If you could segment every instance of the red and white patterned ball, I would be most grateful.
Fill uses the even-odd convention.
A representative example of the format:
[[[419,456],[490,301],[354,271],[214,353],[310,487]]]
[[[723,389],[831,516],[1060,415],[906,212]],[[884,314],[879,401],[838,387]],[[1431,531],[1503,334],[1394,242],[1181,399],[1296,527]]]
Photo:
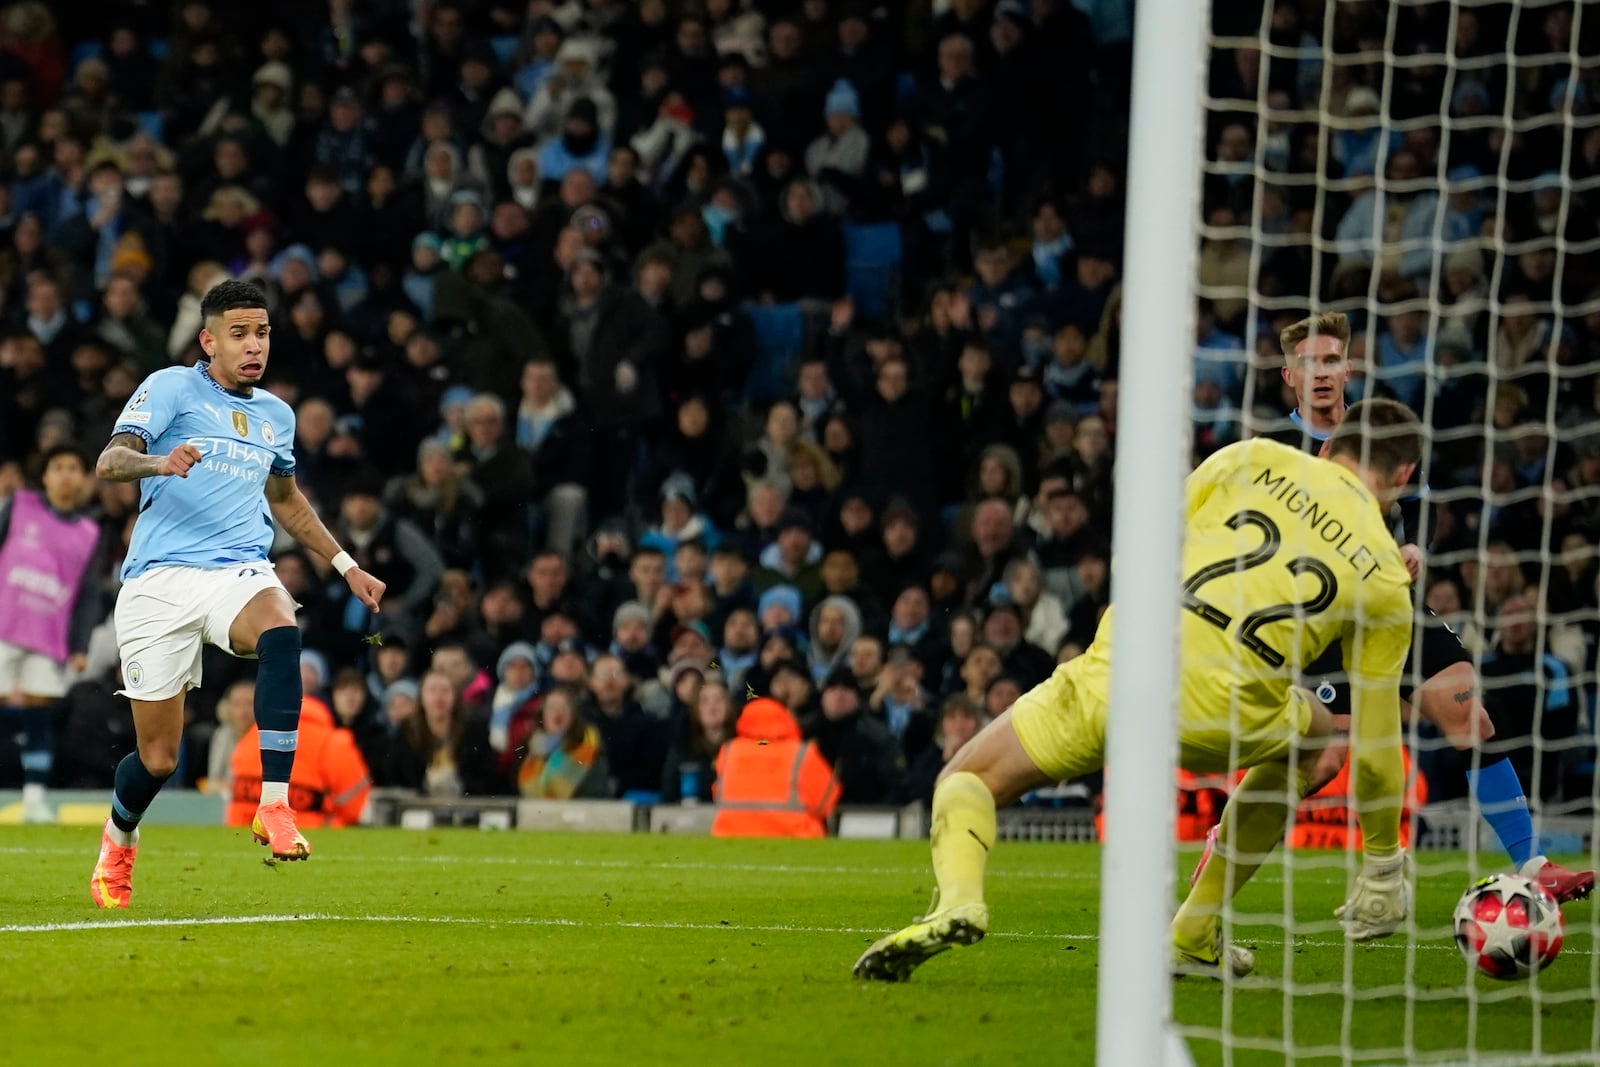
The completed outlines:
[[[1480,880],[1464,893],[1455,910],[1454,926],[1457,945],[1468,962],[1484,975],[1501,980],[1524,979],[1548,966],[1559,955],[1563,938],[1563,917],[1556,899],[1534,881],[1517,874],[1497,874]]]

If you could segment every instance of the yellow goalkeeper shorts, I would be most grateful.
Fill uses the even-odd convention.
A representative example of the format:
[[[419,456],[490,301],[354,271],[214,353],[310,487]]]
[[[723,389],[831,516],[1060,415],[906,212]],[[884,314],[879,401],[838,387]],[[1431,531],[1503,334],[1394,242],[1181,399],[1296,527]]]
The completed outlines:
[[[1107,663],[1086,655],[1057,668],[1051,677],[1019,698],[1011,710],[1011,724],[1025,752],[1040,770],[1061,782],[1103,769],[1109,705],[1109,669]],[[1285,759],[1311,724],[1311,709],[1303,691],[1290,687],[1283,702],[1269,706],[1238,703],[1233,690],[1212,691],[1214,686],[1185,679],[1179,742],[1179,765],[1193,773],[1221,773]]]

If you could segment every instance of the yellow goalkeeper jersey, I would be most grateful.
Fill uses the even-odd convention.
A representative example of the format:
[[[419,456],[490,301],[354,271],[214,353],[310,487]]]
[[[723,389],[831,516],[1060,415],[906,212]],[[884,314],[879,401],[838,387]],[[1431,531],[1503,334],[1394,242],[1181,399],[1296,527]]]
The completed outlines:
[[[1335,641],[1342,641],[1351,690],[1355,791],[1362,810],[1376,814],[1378,826],[1362,828],[1375,852],[1397,846],[1399,802],[1403,792],[1399,685],[1410,644],[1413,612],[1410,578],[1379,501],[1354,474],[1338,464],[1267,439],[1255,439],[1221,449],[1188,477],[1180,644],[1184,694],[1179,721],[1190,729],[1250,720],[1250,709],[1284,707],[1300,670]],[[1393,819],[1385,811],[1393,800]]]

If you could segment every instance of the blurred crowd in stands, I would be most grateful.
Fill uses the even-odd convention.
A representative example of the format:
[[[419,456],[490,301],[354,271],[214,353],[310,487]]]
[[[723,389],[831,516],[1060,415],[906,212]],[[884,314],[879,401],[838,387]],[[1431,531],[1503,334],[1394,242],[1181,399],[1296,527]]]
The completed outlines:
[[[498,0],[294,0],[257,6],[190,0],[29,1],[0,9],[0,497],[30,477],[36,456],[61,440],[97,453],[122,405],[151,370],[198,360],[199,295],[223,276],[256,280],[274,314],[268,388],[296,408],[298,480],[358,562],[389,584],[376,617],[285,537],[273,560],[303,610],[305,687],[354,738],[375,783],[431,793],[710,799],[717,755],[753,695],[779,700],[834,770],[845,805],[926,799],[945,760],[990,717],[1090,642],[1108,597],[1112,456],[1142,454],[1116,435],[1132,0]],[[1551,738],[1542,800],[1579,802],[1592,791],[1600,481],[1600,129],[1594,19],[1574,41],[1571,5],[1548,6],[1511,27],[1498,7],[1402,6],[1391,45],[1409,59],[1384,78],[1387,4],[1283,3],[1217,6],[1198,261],[1194,455],[1281,425],[1296,398],[1281,387],[1277,330],[1316,307],[1355,314],[1350,396],[1395,395],[1433,427],[1424,599],[1480,650],[1500,735]],[[58,718],[57,785],[104,786],[132,738],[108,620]],[[184,780],[226,792],[229,753],[249,721],[251,665],[209,650],[185,754]],[[97,507],[114,546],[124,546],[138,508],[135,484],[99,484]],[[110,615],[119,551],[97,591]],[[1061,792],[1057,802],[1093,802],[1093,782]],[[0,741],[0,782],[16,772]]]

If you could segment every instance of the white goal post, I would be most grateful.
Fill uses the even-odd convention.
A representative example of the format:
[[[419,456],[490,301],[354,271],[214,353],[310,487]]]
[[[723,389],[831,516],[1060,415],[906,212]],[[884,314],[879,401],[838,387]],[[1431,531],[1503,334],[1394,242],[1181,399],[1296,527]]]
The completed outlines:
[[[1196,457],[1235,438],[1292,430],[1276,331],[1309,312],[1344,311],[1352,318],[1350,399],[1391,394],[1416,410],[1426,430],[1422,504],[1407,534],[1425,549],[1414,651],[1426,630],[1457,623],[1490,715],[1526,712],[1518,775],[1533,812],[1534,846],[1575,866],[1599,867],[1600,593],[1600,44],[1600,0],[1141,0],[1136,6],[1113,521],[1114,617],[1099,923],[1097,1061],[1101,1067],[1193,1063],[1240,1063],[1600,1064],[1600,902],[1568,905],[1564,956],[1535,981],[1505,984],[1478,979],[1454,947],[1453,902],[1480,875],[1517,868],[1519,849],[1492,834],[1474,773],[1515,748],[1509,736],[1457,750],[1419,715],[1406,738],[1412,765],[1462,794],[1405,801],[1418,887],[1410,921],[1376,947],[1350,945],[1322,898],[1344,893],[1360,852],[1278,849],[1222,927],[1261,950],[1258,975],[1187,990],[1174,1008],[1169,924],[1175,904],[1174,796],[1184,480]],[[1232,322],[1216,346],[1196,336],[1209,317]],[[1420,611],[1437,584],[1439,619]]]
[[[1124,323],[1118,415],[1119,436],[1113,521],[1116,614],[1110,700],[1115,711],[1108,724],[1097,1014],[1097,1062],[1102,1067],[1187,1063],[1187,1056],[1172,1027],[1168,925],[1174,864],[1172,789],[1175,770],[1176,642],[1150,644],[1150,635],[1173,633],[1180,590],[1183,484],[1188,469],[1195,221],[1198,200],[1203,123],[1200,108],[1207,4],[1199,0],[1141,0],[1136,15],[1128,181]]]

